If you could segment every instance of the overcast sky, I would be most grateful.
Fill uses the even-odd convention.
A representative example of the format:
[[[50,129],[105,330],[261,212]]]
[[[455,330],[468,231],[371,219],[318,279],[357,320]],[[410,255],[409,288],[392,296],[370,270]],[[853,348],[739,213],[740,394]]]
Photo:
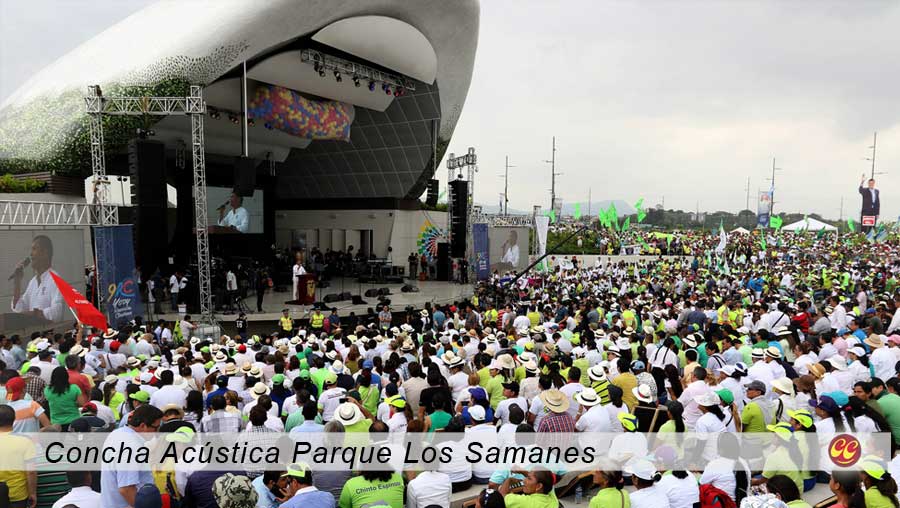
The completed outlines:
[[[550,172],[551,136],[557,136],[557,194],[569,203],[587,200],[589,187],[594,200],[619,199],[657,204],[665,197],[666,208],[725,210],[735,212],[745,207],[747,177],[754,211],[756,190],[768,188],[773,155],[776,159],[776,211],[817,212],[836,220],[844,196],[844,216],[858,215],[860,199],[856,189],[862,173],[869,174],[873,131],[878,131],[877,170],[888,174],[876,176],[884,198],[881,215],[895,219],[900,213],[900,12],[900,3],[893,0],[850,1],[634,2],[483,0],[479,43],[472,84],[449,150],[458,154],[475,145],[480,158],[475,199],[493,205],[500,200],[504,155],[510,156],[510,207],[527,210],[534,204],[549,205]],[[0,101],[10,94],[30,75],[105,28],[151,2],[134,0],[0,0]]]

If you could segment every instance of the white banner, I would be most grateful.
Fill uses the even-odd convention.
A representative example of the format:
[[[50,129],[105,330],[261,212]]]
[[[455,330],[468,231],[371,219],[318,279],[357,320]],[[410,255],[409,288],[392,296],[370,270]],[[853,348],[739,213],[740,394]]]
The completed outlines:
[[[546,245],[550,219],[546,216],[537,216],[535,219],[535,224],[538,243],[536,255],[539,257],[545,254],[546,250]]]

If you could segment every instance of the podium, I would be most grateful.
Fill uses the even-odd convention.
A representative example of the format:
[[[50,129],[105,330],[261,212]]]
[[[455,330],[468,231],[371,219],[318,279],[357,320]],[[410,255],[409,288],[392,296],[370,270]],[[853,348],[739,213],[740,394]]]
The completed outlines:
[[[298,277],[296,291],[297,299],[286,303],[300,305],[310,305],[315,302],[316,284],[317,278],[315,274],[306,274]]]

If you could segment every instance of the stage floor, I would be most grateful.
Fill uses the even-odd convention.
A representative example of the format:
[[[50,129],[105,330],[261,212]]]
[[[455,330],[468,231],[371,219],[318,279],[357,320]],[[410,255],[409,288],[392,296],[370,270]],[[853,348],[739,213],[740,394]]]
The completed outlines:
[[[391,294],[386,297],[390,300],[392,310],[396,313],[404,310],[406,306],[411,305],[417,309],[422,308],[427,301],[433,304],[447,304],[469,298],[473,293],[473,286],[441,281],[414,281],[406,280],[405,284],[418,288],[418,292],[402,293],[401,288],[404,284],[393,283],[365,284],[358,283],[356,278],[333,278],[328,288],[317,288],[317,303],[326,295],[346,292],[361,296],[365,304],[355,305],[349,300],[339,301],[326,304],[328,308],[337,308],[339,316],[346,317],[353,311],[358,316],[365,315],[370,307],[375,308],[378,303],[378,297],[365,297],[365,292],[370,289],[389,288]],[[247,312],[248,322],[277,322],[284,308],[290,309],[293,319],[306,319],[311,309],[312,305],[289,305],[284,302],[292,299],[291,293],[270,291],[265,294],[262,306],[264,313],[256,313],[256,297],[254,293],[243,301],[251,312]],[[168,302],[162,302],[164,313],[160,316],[154,315],[153,319],[163,318],[169,321],[180,319],[184,316],[168,310]],[[236,313],[215,312],[219,321],[230,322],[237,317]]]

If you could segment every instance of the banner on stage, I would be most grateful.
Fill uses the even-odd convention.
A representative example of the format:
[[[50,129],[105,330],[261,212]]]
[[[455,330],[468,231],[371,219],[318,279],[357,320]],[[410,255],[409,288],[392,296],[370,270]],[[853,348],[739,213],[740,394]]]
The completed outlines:
[[[98,307],[106,313],[110,326],[117,327],[143,314],[138,277],[135,268],[135,263],[132,225],[118,225],[116,226],[98,226],[94,228],[98,282]]]
[[[875,226],[877,217],[875,216],[870,215],[868,216],[862,216],[862,226],[866,226],[870,227]]]
[[[489,264],[490,256],[490,249],[488,231],[488,224],[484,223],[477,223],[472,225],[473,244],[473,248],[475,260],[474,267],[476,279],[480,281],[487,280],[490,276],[490,268]]]
[[[758,198],[758,218],[757,225],[764,228],[769,226],[772,203],[772,190],[768,191],[760,191]]]

